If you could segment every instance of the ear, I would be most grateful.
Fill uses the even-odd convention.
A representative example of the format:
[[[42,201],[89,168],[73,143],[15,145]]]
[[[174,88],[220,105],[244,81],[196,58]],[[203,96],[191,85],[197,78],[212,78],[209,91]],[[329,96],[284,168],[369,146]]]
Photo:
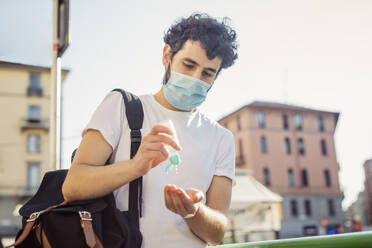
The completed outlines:
[[[170,62],[171,56],[171,49],[170,45],[166,44],[168,45],[165,45],[163,49],[163,53],[162,62],[165,68],[166,69],[167,69]]]

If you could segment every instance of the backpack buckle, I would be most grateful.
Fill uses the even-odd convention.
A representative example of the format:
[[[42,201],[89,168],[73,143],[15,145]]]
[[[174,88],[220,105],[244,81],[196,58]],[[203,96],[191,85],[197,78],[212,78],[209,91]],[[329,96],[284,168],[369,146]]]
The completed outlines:
[[[32,213],[26,221],[27,222],[33,222],[39,217],[41,212],[35,212],[33,213]]]
[[[81,220],[86,221],[92,221],[91,215],[90,212],[86,211],[79,211],[79,215],[81,219]]]
[[[141,131],[139,130],[131,130],[130,134],[131,138],[131,142],[135,142],[139,143],[141,142],[142,134],[141,136]]]

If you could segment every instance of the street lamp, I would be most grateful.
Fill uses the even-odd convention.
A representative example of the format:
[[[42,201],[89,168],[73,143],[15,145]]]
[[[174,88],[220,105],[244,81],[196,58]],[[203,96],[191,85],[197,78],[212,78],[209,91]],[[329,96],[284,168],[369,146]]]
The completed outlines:
[[[53,19],[53,61],[51,73],[52,77],[51,88],[50,126],[50,164],[56,169],[61,169],[61,57],[69,45],[69,0],[54,0]]]

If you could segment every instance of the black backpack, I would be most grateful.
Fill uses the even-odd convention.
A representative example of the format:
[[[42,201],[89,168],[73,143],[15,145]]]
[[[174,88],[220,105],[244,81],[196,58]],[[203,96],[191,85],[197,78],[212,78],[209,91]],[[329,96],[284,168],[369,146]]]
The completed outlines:
[[[7,247],[15,246],[21,248],[51,247],[56,248],[80,248],[84,247],[95,248],[140,248],[142,243],[142,237],[139,227],[139,219],[142,215],[142,177],[136,179],[130,182],[129,191],[129,211],[120,211],[116,206],[113,192],[107,195],[96,199],[70,202],[65,202],[62,193],[62,185],[67,174],[67,170],[57,170],[46,173],[37,192],[19,211],[22,217],[22,229],[18,232],[15,244]],[[128,92],[118,89],[114,89],[122,94],[125,105],[126,115],[131,132],[131,147],[130,158],[134,157],[141,143],[141,130],[143,122],[143,112],[142,105],[138,97]],[[73,160],[76,150],[72,154],[71,162]]]

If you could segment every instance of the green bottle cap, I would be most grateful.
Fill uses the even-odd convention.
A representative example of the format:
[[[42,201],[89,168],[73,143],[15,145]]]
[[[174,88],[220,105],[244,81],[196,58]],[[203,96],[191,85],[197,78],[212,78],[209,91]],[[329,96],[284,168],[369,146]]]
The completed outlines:
[[[177,155],[174,155],[169,158],[172,165],[178,165],[179,163],[179,159]]]

